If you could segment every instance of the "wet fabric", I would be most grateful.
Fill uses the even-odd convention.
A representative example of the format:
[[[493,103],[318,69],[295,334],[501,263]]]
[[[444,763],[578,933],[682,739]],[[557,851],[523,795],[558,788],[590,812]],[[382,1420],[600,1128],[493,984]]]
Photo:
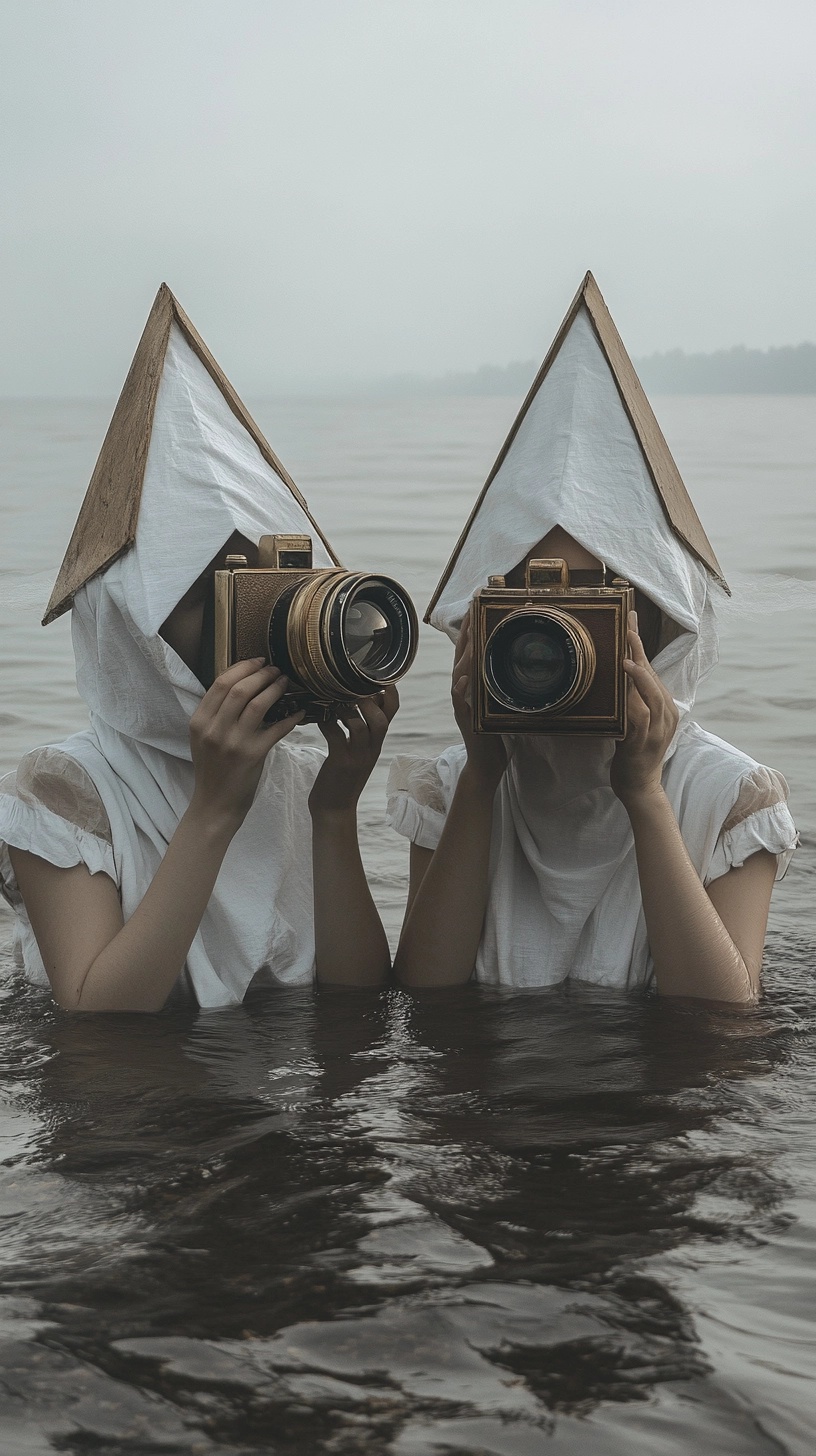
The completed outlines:
[[[112,843],[100,852],[102,840],[9,785],[0,785],[0,873],[4,895],[21,915],[20,898],[7,856],[8,844],[28,850],[59,866],[84,863],[92,873],[106,872],[118,886],[126,920],[142,900],[191,797],[193,780],[188,723],[204,693],[200,682],[158,633],[168,614],[236,530],[256,544],[262,535],[277,531],[313,535],[315,566],[333,564],[295,496],[263,457],[177,326],[173,323],[157,398],[135,546],[77,594],[71,613],[78,688],[89,709],[90,728],[56,746],[87,773],[104,808]],[[286,984],[309,982],[314,970],[311,831],[306,798],[325,755],[318,749],[284,740],[269,755],[254,804],[227,851],[216,885],[187,959],[186,973],[201,1006],[239,1002],[256,975]],[[32,936],[21,918],[18,949],[29,977],[41,982],[45,974]]]
[[[677,703],[681,719],[666,759],[663,782],[697,871],[706,883],[739,862],[740,842],[720,835],[745,783],[761,766],[721,740],[705,733],[690,717],[698,685],[717,660],[716,610],[723,589],[673,533],[586,309],[581,307],[523,420],[473,522],[430,621],[454,640],[475,591],[493,574],[510,572],[556,525],[647,595],[661,610],[660,645],[652,663]],[[629,816],[608,783],[615,742],[521,734],[508,736],[509,766],[495,797],[488,906],[475,974],[482,981],[515,985],[547,985],[573,978],[621,988],[646,984],[652,975]],[[435,847],[465,758],[464,748],[454,747],[433,762],[395,769],[389,797],[389,823],[420,845]],[[780,857],[780,869],[796,844],[796,832],[783,795],[752,818],[753,852],[763,847]]]

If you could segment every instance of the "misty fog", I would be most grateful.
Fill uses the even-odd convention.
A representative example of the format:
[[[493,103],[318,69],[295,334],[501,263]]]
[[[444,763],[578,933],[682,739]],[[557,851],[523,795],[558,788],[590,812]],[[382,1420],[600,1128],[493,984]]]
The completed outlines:
[[[166,279],[240,389],[251,394],[414,372],[435,375],[541,357],[584,272],[592,267],[632,354],[794,344],[816,337],[813,55],[816,7],[801,0],[717,0],[662,7],[633,0],[314,0],[298,5],[271,0],[140,0],[4,0],[0,7],[0,223],[3,247],[0,394],[110,395],[117,392],[158,285]]]

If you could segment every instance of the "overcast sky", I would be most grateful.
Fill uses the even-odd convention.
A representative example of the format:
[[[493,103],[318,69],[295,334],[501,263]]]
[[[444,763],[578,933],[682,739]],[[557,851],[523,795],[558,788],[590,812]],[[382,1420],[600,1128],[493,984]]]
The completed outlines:
[[[542,356],[586,268],[592,268],[632,354],[677,346],[704,351],[740,342],[761,347],[816,338],[816,3],[802,0],[383,0],[0,0],[0,395],[117,393],[157,287],[166,279],[239,389],[251,395],[330,378],[364,378],[411,370],[431,374]]]

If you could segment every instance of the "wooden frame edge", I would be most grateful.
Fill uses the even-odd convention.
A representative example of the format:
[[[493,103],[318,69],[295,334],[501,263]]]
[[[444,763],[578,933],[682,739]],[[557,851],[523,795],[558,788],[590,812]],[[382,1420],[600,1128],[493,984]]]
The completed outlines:
[[[106,570],[134,544],[159,385],[171,327],[175,322],[223,396],[232,412],[254,441],[264,460],[275,472],[297,501],[335,566],[343,565],[309,509],[307,502],[269,444],[166,282],[162,282],[155,297],[112,414],[41,623],[47,626],[71,608],[76,593],[89,581]],[[152,377],[140,434],[144,448],[140,453],[139,472],[130,485],[125,533],[114,549],[89,572],[79,568],[74,544],[80,540],[87,517],[96,507],[96,489],[107,468],[106,449],[113,427],[126,410],[135,375],[144,364],[144,352],[157,353],[162,363]],[[150,330],[155,330],[158,338],[150,339]]]
[[[694,515],[699,524],[701,534],[708,547],[709,556],[687,538],[674,520],[658,480],[648,443],[644,437],[603,336],[603,327],[610,326],[639,386],[636,373],[592,272],[587,271],[559,327],[461,532],[424,614],[423,621],[429,626],[432,614],[449,580],[475,519],[537,393],[544,381],[582,304],[586,306],[592,327],[613,378],[624,409],[637,439],[651,479],[671,529],[681,542],[708,571],[729,596],[730,589],[675,464],[671,452],[645,393],[640,386],[644,401]]]
[[[41,624],[46,626],[69,609],[77,592],[88,582],[105,570],[134,544],[156,402],[173,316],[173,296],[166,284],[162,283],[154,299],[110,420]],[[108,455],[111,436],[128,427],[125,422],[132,392],[137,389],[137,401],[144,386],[139,374],[148,370],[149,386],[145,402],[145,413],[140,425],[136,472],[128,487],[124,532],[113,550],[91,569],[80,567],[74,543],[81,542],[87,519],[97,507],[97,493],[110,481]],[[149,366],[154,355],[161,365],[151,372]]]

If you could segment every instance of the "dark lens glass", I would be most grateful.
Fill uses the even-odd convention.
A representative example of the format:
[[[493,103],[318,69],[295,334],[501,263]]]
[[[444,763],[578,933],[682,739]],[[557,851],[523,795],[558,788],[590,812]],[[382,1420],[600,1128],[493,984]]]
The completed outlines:
[[[555,640],[552,635],[537,631],[525,631],[513,639],[509,648],[507,667],[508,677],[525,696],[547,699],[564,679],[567,666],[564,644]]]
[[[364,697],[400,677],[410,665],[416,649],[416,615],[409,597],[390,578],[355,575],[334,573],[312,573],[282,593],[271,611],[268,637],[270,661],[281,668],[295,684],[306,687],[322,701],[345,695]],[[309,585],[322,576],[327,577],[326,591],[314,593]]]
[[[391,660],[397,628],[394,623],[390,621],[376,601],[369,599],[361,594],[349,604],[345,614],[344,631],[344,641],[348,655],[360,672],[369,673],[380,671]]]
[[[343,660],[349,663],[356,681],[349,680],[349,688],[358,692],[364,681],[373,684],[390,682],[399,677],[410,662],[414,649],[414,617],[412,607],[400,590],[385,578],[367,579],[338,596],[330,629],[334,658],[341,673]]]
[[[486,652],[485,669],[492,691],[508,706],[529,711],[543,711],[562,700],[574,682],[578,666],[574,645],[561,624],[541,615],[530,613],[510,620],[498,628],[491,638]]]

